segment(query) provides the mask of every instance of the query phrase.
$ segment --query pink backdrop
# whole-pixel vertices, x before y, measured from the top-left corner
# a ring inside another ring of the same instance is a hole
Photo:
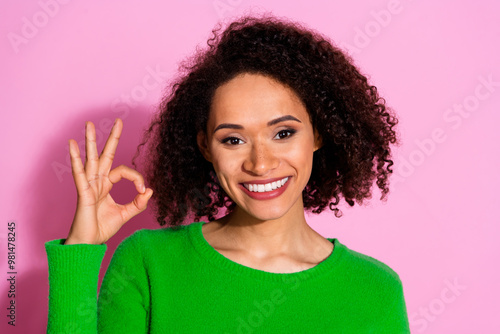
[[[100,151],[114,118],[121,117],[124,122],[123,136],[117,152],[116,164],[130,164],[141,134],[165,86],[175,73],[179,63],[198,46],[204,47],[212,29],[219,20],[227,20],[244,13],[268,11],[300,21],[330,37],[348,51],[400,116],[400,132],[404,144],[396,151],[392,189],[387,203],[379,202],[377,192],[368,206],[343,209],[344,216],[338,220],[330,212],[309,219],[311,226],[326,237],[335,237],[351,248],[381,260],[393,268],[402,278],[412,333],[499,333],[500,325],[494,320],[500,312],[498,281],[499,219],[494,213],[500,181],[497,172],[500,167],[498,143],[500,138],[498,108],[500,104],[499,3],[495,1],[413,1],[409,0],[341,1],[188,0],[178,4],[161,1],[93,1],[43,0],[19,2],[4,1],[0,4],[1,130],[0,265],[0,333],[41,333],[46,327],[48,287],[45,241],[66,237],[73,217],[76,195],[69,166],[68,139],[83,141],[85,120],[96,123]],[[16,223],[16,327],[7,326],[8,289],[7,242],[8,222]],[[118,243],[136,229],[157,227],[150,213],[146,212],[130,221],[110,242],[101,273],[101,278]],[[112,191],[120,203],[128,202],[133,196],[133,185],[123,182]]]

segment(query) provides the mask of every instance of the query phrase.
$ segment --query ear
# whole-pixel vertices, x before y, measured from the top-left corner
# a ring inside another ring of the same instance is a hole
[[[208,146],[207,141],[208,143],[206,134],[203,131],[199,131],[197,135],[197,144],[200,151],[204,157],[207,161],[212,162],[212,158]]]
[[[323,146],[322,138],[317,131],[318,130],[314,130],[314,134],[315,140],[313,152],[317,151],[317,150]]]

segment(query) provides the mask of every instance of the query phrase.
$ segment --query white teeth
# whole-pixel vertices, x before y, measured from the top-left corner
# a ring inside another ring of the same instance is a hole
[[[284,178],[284,179],[265,184],[247,184],[245,183],[244,185],[249,191],[254,192],[268,192],[276,189],[281,187],[288,181],[288,177]]]

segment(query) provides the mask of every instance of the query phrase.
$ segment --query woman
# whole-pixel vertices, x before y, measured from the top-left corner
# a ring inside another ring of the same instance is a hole
[[[398,121],[389,112],[376,90],[342,52],[323,37],[296,24],[270,17],[245,17],[231,24],[220,36],[215,29],[208,50],[200,51],[183,66],[185,72],[173,86],[139,148],[148,142],[147,189],[140,173],[125,166],[111,167],[123,124],[117,119],[101,155],[96,150],[94,125],[88,121],[86,128],[86,163],[83,167],[76,142],[70,139],[70,151],[74,178],[78,193],[77,210],[67,238],[46,242],[50,287],[48,332],[115,333],[408,333],[409,328],[402,284],[397,273],[380,261],[349,249],[334,238],[324,238],[307,225],[305,210],[320,214],[327,206],[339,216],[337,205],[341,196],[352,206],[370,196],[374,180],[385,198],[388,191],[388,177],[391,172],[390,146],[397,142],[394,127]],[[168,228],[138,231],[121,242],[114,254],[97,297],[97,280],[107,241],[125,222],[145,209],[150,198],[154,201],[159,224]],[[123,178],[133,181],[138,192],[133,202],[122,206],[114,202],[108,191]],[[205,216],[209,222],[198,221]]]

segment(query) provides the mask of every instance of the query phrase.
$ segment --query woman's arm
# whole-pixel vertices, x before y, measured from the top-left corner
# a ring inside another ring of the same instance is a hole
[[[48,262],[49,282],[49,307],[47,333],[72,333],[93,334],[97,333],[97,291],[99,271],[107,247],[106,245],[82,244],[64,245],[65,239],[57,239],[45,243]]]
[[[410,334],[409,322],[407,312],[406,304],[404,294],[403,285],[398,275],[397,277],[397,282],[394,286],[393,292],[390,297],[392,302],[385,312],[386,316],[381,326],[381,332],[388,334]]]
[[[138,242],[141,234],[137,232],[122,241],[114,253],[107,271],[104,277],[98,298],[97,294],[98,278],[100,268],[107,246],[105,245],[82,244],[64,245],[64,239],[53,240],[45,243],[49,267],[49,309],[47,333],[79,333],[84,334],[107,333],[147,333],[149,329],[149,285]]]
[[[136,171],[124,165],[111,169],[116,150],[121,135],[123,123],[117,118],[100,157],[97,149],[95,127],[91,122],[86,122],[86,134],[85,147],[86,151],[85,166],[82,162],[79,148],[75,140],[69,140],[69,146],[73,176],[77,192],[77,206],[73,221],[67,238],[49,241],[45,244],[49,267],[49,321],[47,329],[48,333],[97,333],[97,286],[99,271],[106,248],[105,242],[110,238],[131,218],[146,209],[148,200],[152,197],[152,190],[145,187],[142,175]],[[123,178],[133,181],[138,192],[133,201],[124,205],[116,203],[109,193],[113,186]],[[107,270],[111,271],[110,277],[116,276],[116,272],[129,265],[128,256],[119,256],[122,251],[125,255],[127,247],[123,246],[119,252],[115,253],[113,258],[117,258]],[[111,278],[108,283],[103,284],[103,292],[107,293],[111,291],[114,298],[122,297],[112,293],[118,288]],[[119,304],[127,299],[106,303],[119,310]],[[103,319],[106,319],[106,307],[102,307]],[[127,268],[132,272],[137,268]],[[122,320],[125,314],[121,314]]]

